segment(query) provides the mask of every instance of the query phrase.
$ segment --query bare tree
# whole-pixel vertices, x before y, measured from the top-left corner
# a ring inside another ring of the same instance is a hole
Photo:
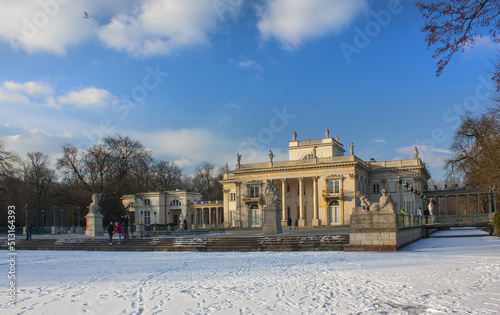
[[[425,40],[429,46],[437,45],[434,51],[433,58],[438,58],[436,76],[440,75],[453,56],[458,51],[465,51],[466,48],[472,47],[477,40],[484,36],[489,36],[495,44],[500,42],[500,14],[499,5],[497,0],[445,0],[447,1],[421,2],[417,2],[417,6],[426,20],[425,25],[422,31],[426,35]],[[492,74],[492,78],[496,85],[497,91],[500,91],[500,73],[498,68],[500,64],[498,60],[494,64]]]
[[[446,166],[449,175],[463,175],[467,184],[471,185],[490,186],[495,186],[499,187],[500,183],[500,121],[488,112],[475,117],[468,114],[462,117],[462,121],[460,127],[455,133],[454,140],[451,147],[452,157],[447,161]]]
[[[5,177],[12,175],[15,169],[16,163],[19,162],[19,157],[14,153],[6,150],[5,145],[4,143],[0,141],[0,182],[5,179]],[[0,185],[0,189],[2,189],[1,183]]]
[[[37,222],[40,224],[41,219],[41,210],[47,205],[47,201],[48,194],[57,179],[56,171],[51,166],[47,155],[40,152],[36,152],[34,153],[28,153],[27,158],[23,163],[23,179],[29,191],[29,195],[34,194],[35,207],[32,208],[31,214],[36,213]]]
[[[194,189],[202,194],[205,199],[222,199],[222,186],[219,181],[222,179],[222,170],[216,167],[212,163],[208,162],[203,162],[195,167],[196,173],[193,179],[193,183]]]
[[[182,171],[178,165],[174,162],[166,161],[157,161],[154,166],[153,171],[155,186],[156,190],[173,190],[181,187],[182,181]]]

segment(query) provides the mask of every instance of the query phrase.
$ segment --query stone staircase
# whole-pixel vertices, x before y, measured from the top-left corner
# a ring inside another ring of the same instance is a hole
[[[211,252],[238,251],[244,252],[255,251],[343,251],[344,245],[349,244],[349,235],[325,235],[303,236],[269,236],[247,237],[221,236],[206,236],[182,237],[165,237],[122,240],[122,244],[118,245],[117,240],[113,240],[113,245],[109,245],[109,240],[104,238],[70,238],[48,239],[16,240],[15,250],[73,250],[96,251],[188,251]],[[0,249],[7,249],[6,241],[0,244]]]

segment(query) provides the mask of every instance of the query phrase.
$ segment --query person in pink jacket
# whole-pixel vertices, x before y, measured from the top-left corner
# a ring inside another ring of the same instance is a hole
[[[121,223],[117,222],[115,222],[115,227],[116,225],[114,232],[118,235],[119,241],[118,245],[119,244],[123,244],[121,242],[122,231],[123,233]]]

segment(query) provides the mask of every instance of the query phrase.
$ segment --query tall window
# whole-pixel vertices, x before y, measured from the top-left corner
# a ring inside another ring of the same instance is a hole
[[[372,192],[375,194],[379,194],[380,192],[380,184],[373,184],[372,187],[373,187]]]
[[[145,211],[144,214],[144,224],[149,225],[151,222],[151,215],[150,211]]]
[[[251,185],[249,186],[248,187],[248,192],[249,198],[258,198],[259,196],[259,188],[261,188],[257,185]]]
[[[341,222],[340,213],[340,209],[339,202],[337,201],[332,201],[329,206],[329,214],[328,212],[329,220],[329,224],[331,225],[336,224],[340,224]]]
[[[328,183],[328,191],[331,193],[340,193],[340,181],[338,180],[329,180]]]
[[[250,223],[251,227],[256,227],[260,226],[260,210],[258,205],[255,204],[251,206],[250,211]]]
[[[151,203],[150,199],[144,199],[144,204],[146,205],[150,205]]]
[[[234,193],[230,193],[230,201],[236,201],[236,194]]]

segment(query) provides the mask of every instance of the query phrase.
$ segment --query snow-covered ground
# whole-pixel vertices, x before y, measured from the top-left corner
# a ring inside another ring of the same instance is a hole
[[[16,272],[17,290],[17,307],[11,309],[7,304],[8,272],[7,251],[0,251],[5,258],[0,264],[1,314],[178,314],[448,314],[498,314],[500,310],[500,238],[486,236],[480,237],[438,238],[424,239],[398,252],[377,253],[333,252],[232,252],[210,253],[178,252],[108,252],[18,251]],[[477,230],[466,230],[459,233],[478,234]]]

